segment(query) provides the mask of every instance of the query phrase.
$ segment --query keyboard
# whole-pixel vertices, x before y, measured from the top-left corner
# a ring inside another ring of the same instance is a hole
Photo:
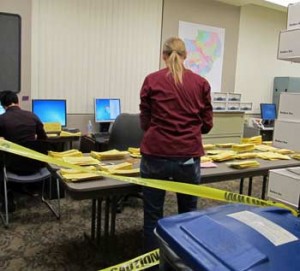
[[[100,133],[96,133],[92,134],[92,138],[96,140],[97,141],[105,141],[109,139],[109,133],[107,132],[98,132]]]

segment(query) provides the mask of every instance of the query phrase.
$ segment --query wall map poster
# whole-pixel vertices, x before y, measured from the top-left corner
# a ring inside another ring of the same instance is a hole
[[[211,86],[211,90],[217,92],[221,92],[222,72],[223,59],[224,47],[225,29],[215,27],[192,23],[187,22],[179,21],[179,37],[184,40],[186,47],[188,55],[185,61],[185,66],[190,69],[194,72],[202,76],[208,80]]]

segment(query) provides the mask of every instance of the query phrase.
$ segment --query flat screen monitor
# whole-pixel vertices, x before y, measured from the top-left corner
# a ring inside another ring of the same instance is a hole
[[[107,122],[105,123],[113,122],[121,112],[120,99],[109,98],[105,99],[101,98],[96,98],[95,101],[95,122],[100,123],[102,123]]]
[[[261,119],[265,121],[274,121],[276,118],[276,104],[270,103],[271,104],[266,103],[262,103],[261,105],[260,103],[261,115]]]
[[[32,112],[36,114],[40,119],[43,123],[52,122],[58,122],[60,123],[62,127],[66,127],[67,123],[66,119],[67,119],[66,99],[33,99],[32,102]]]
[[[4,112],[5,114],[5,109],[0,105],[0,114],[1,116]]]

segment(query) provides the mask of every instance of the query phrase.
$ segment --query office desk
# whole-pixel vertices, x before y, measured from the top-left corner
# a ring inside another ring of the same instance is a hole
[[[49,137],[46,139],[44,141],[51,144],[51,147],[53,147],[53,150],[58,151],[63,151],[67,149],[72,149],[73,145],[72,146],[73,141],[78,141],[80,138],[80,136],[57,136],[53,137]],[[68,142],[69,146],[66,145]]]
[[[109,236],[113,236],[115,232],[115,225],[117,201],[119,196],[141,191],[141,187],[137,185],[106,178],[95,180],[79,182],[71,182],[67,183],[61,180],[61,176],[57,175],[63,184],[67,193],[75,200],[92,199],[91,235],[91,239],[95,241],[99,246],[102,233],[106,241]],[[204,184],[236,179],[240,180],[242,186],[244,178],[250,178],[257,176],[263,176],[263,181],[262,198],[264,198],[267,182],[268,173],[270,169],[284,168],[289,167],[300,166],[300,161],[292,159],[290,160],[284,160],[270,161],[258,159],[261,167],[242,169],[234,169],[227,166],[225,162],[217,163],[218,167],[216,168],[201,168],[201,174],[202,178],[201,183]],[[102,203],[105,202],[104,209],[104,214],[102,214]]]
[[[272,141],[273,137],[273,132],[274,128],[272,127],[262,129],[257,127],[251,127],[247,125],[245,125],[244,128],[244,137],[250,137],[257,136],[261,135],[263,141]]]

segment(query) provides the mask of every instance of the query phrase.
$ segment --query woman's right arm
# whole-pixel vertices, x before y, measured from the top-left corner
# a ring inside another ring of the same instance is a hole
[[[140,92],[140,122],[141,128],[145,131],[149,128],[151,119],[151,112],[150,93],[150,87],[148,83],[148,79],[146,76],[146,79],[145,79]]]

